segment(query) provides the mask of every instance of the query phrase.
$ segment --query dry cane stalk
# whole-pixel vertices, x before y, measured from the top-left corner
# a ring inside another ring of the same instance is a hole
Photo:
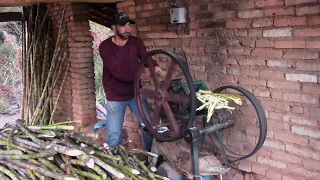
[[[49,42],[50,36],[49,32],[51,25],[50,27],[50,23],[48,23],[48,24],[45,40],[44,47],[45,45],[44,52],[44,60],[42,70],[43,70],[41,76],[41,86],[40,86],[43,91],[44,89],[44,82],[45,78],[47,75],[49,60],[49,55],[50,57],[49,50]]]
[[[66,174],[69,175],[71,174],[71,168],[70,157],[69,156],[65,156],[66,160],[65,159],[66,164],[65,162],[66,166]],[[69,141],[69,138],[67,134],[64,134],[64,138],[66,143],[70,142]]]
[[[0,173],[0,179],[5,180],[10,180],[8,177],[1,172]]]
[[[18,170],[26,174],[30,174],[29,173],[27,170],[23,169],[16,165],[10,162],[4,160],[0,160],[0,163],[8,167],[10,167],[16,170]]]
[[[43,46],[38,44],[42,38],[43,26],[46,21],[48,10],[45,14],[39,27],[40,19],[40,14],[43,9],[41,5],[32,6],[29,8],[23,8],[24,12],[25,18],[27,13],[29,14],[27,30],[28,36],[26,39],[25,27],[23,22],[23,38],[24,36],[23,45],[24,43],[23,50],[23,65],[24,69],[23,76],[24,81],[23,98],[23,105],[21,117],[26,120],[27,124],[29,123],[29,115],[33,113],[35,107],[34,106],[38,98],[37,93],[38,95],[38,85],[37,81],[38,81],[37,75],[40,68],[36,68],[40,62],[39,57],[41,53],[38,53],[38,48]],[[33,13],[34,9],[36,12],[36,16],[34,20]],[[28,37],[28,43],[26,41]],[[27,116],[25,119],[25,114]],[[28,44],[28,48],[27,47]]]
[[[53,71],[56,67],[56,63],[58,59],[57,57],[58,55],[53,57],[52,63],[50,67],[49,71],[44,88],[46,91],[47,87],[49,89],[49,93],[45,91],[42,93],[37,106],[35,111],[34,112],[33,117],[32,115],[31,125],[34,125],[38,123],[38,117],[40,114],[41,109],[42,111],[43,102],[46,98],[45,96],[47,93],[49,97],[50,96],[52,87],[50,88],[49,87],[50,80],[53,74]],[[58,53],[60,53],[61,48],[60,45],[57,49]],[[53,87],[52,86],[54,85],[50,86]]]
[[[38,91],[36,82],[36,74],[37,74],[35,70],[36,70],[37,58],[37,48],[36,39],[41,32],[38,28],[40,10],[40,6],[38,3],[36,11],[36,15],[35,20],[31,19],[32,22],[34,23],[32,40],[32,44],[29,50],[31,50],[28,52],[32,53],[30,64],[30,69],[31,75],[29,87],[29,92],[31,92],[29,98],[31,103],[29,109],[31,108],[31,115],[33,111],[34,113],[36,103],[38,100],[38,96],[37,98]]]
[[[14,160],[31,159],[35,159],[43,157],[48,157],[53,155],[56,154],[56,151],[52,149],[44,151],[43,151],[36,154],[19,155],[8,155],[0,154],[0,159],[9,159]]]
[[[47,144],[43,141],[39,139],[28,130],[23,123],[23,121],[18,119],[17,121],[16,119],[16,123],[17,125],[20,129],[21,130],[34,142],[40,146],[42,148],[46,148]]]
[[[4,173],[6,175],[12,179],[13,180],[19,180],[19,178],[12,172],[8,169],[3,166],[0,165],[0,172]]]
[[[17,144],[18,145],[29,149],[37,152],[40,150],[40,146],[36,144],[31,141],[25,140],[27,139],[22,139],[17,137],[13,137],[13,143]],[[6,133],[0,132],[0,139],[4,141],[8,141],[7,139],[8,135],[4,134]],[[14,144],[10,144],[11,146]]]
[[[90,168],[96,172],[96,173],[102,177],[102,179],[108,179],[108,175],[98,166],[97,165],[93,165],[92,169],[91,167],[88,168]],[[76,159],[71,160],[71,163],[74,164],[82,166],[87,166],[87,163],[85,161],[84,156],[79,156],[81,157],[77,157],[81,160],[74,160]]]
[[[44,103],[39,114],[38,113],[38,117],[35,117],[35,119],[36,121],[36,118],[40,118],[39,116],[43,115],[49,108],[51,98],[53,92],[56,84],[59,78],[60,72],[61,74],[62,65],[67,56],[67,51],[65,51],[63,52],[62,63],[60,63],[59,68],[54,68],[59,70],[58,71],[57,73],[56,71],[52,77],[54,79],[52,84],[49,90],[48,95],[47,95]],[[42,118],[39,125],[44,124],[45,119],[43,118]],[[62,49],[66,49],[66,46],[65,48]],[[66,36],[65,34],[64,37]],[[46,116],[42,116],[44,117]]]
[[[33,171],[29,170],[28,171],[30,176],[29,177],[33,180],[37,180],[37,178],[34,173]]]
[[[59,173],[63,173],[63,171],[57,167],[57,166],[46,159],[44,158],[39,158],[39,162],[40,162],[50,169],[54,172]]]
[[[77,180],[77,179],[70,176],[69,176],[62,174],[55,173],[45,169],[41,167],[34,166],[27,162],[18,160],[12,160],[9,162],[11,162],[17,165],[30,170],[38,172],[43,175],[46,176],[59,180]]]
[[[95,174],[84,171],[82,171],[73,167],[70,168],[75,172],[73,173],[75,173],[82,176],[79,177],[83,176],[86,177],[87,177],[91,179],[97,180],[101,180],[102,178],[99,176]]]
[[[44,87],[45,76],[46,78],[49,70],[49,65],[48,67],[50,55],[49,46],[49,38],[50,38],[49,34],[50,26],[50,22],[48,23],[47,32],[46,30],[45,35],[44,50],[44,61],[42,65],[42,72],[41,76],[40,89],[41,89],[47,93],[48,92],[46,88],[45,90]],[[47,108],[46,114],[45,112],[42,118],[45,125],[46,124],[48,123],[43,120],[48,118],[49,117],[45,117],[51,112],[50,109],[51,108]],[[45,95],[48,96],[48,94]]]
[[[11,147],[15,149],[20,150],[27,153],[33,153],[33,151],[31,151],[28,149],[24,147],[20,146],[19,146],[12,144]],[[4,141],[0,140],[0,145],[6,145],[8,144]]]
[[[11,138],[15,130],[17,129],[16,126],[14,126],[10,133],[9,133],[7,141],[7,150],[9,151],[11,149],[12,139],[13,138]]]
[[[157,180],[156,179],[153,174],[136,156],[133,156],[133,158],[135,161],[136,162],[137,162],[142,169],[146,172],[149,178],[149,179],[153,180]]]
[[[45,89],[48,87],[49,81],[53,73],[54,67],[55,69],[56,62],[60,53],[61,47],[61,37],[62,31],[63,33],[66,26],[65,25],[65,6],[62,13],[62,16],[60,24],[59,31],[56,44],[56,49],[55,49],[53,57],[52,62],[44,88]],[[44,98],[45,93],[42,93],[35,111],[33,115],[31,124],[34,125],[37,123],[36,119],[41,109],[41,106],[43,102],[45,97]]]
[[[22,119],[26,119],[24,117],[25,113],[26,99],[26,67],[25,61],[26,51],[26,43],[25,28],[25,17],[24,15],[24,20],[22,22],[22,63],[23,79],[23,83],[22,98],[22,102],[20,118]]]
[[[120,179],[124,179],[126,177],[123,175],[124,174],[120,172],[113,167],[105,163],[98,158],[94,156],[90,155],[92,156],[88,156],[93,159],[95,163],[107,171],[111,174]]]
[[[20,150],[0,150],[0,155],[23,155],[23,152]]]
[[[15,174],[15,176],[19,177],[20,180],[26,180],[22,177],[20,177],[22,176],[18,174],[16,170],[9,166],[7,166],[10,171],[14,174]]]
[[[37,34],[35,45],[35,49],[33,53],[34,53],[34,59],[38,54],[38,48],[40,48],[44,46],[40,43],[39,45],[40,40],[44,40],[43,39],[41,36],[44,34],[45,30],[46,29],[43,29],[44,26],[47,21],[47,17],[49,10],[50,6],[46,11],[44,16],[39,27],[40,28],[35,28],[35,33],[33,34]],[[39,78],[35,78],[38,80],[36,84],[36,88],[39,90],[35,92],[39,93],[37,95],[37,97],[41,97],[39,96],[40,90],[40,77],[37,77]],[[34,74],[39,75],[40,73],[40,65],[39,63],[41,59],[44,59],[41,56],[40,59],[35,63],[38,63],[39,66],[36,67],[38,67],[38,71],[35,72],[38,72]],[[38,5],[38,9],[37,13],[40,13],[40,5]],[[46,41],[48,41],[47,39]],[[38,15],[37,16],[38,18]],[[36,24],[37,26],[37,23]]]
[[[70,60],[67,65],[67,68],[64,75],[59,91],[58,95],[55,102],[52,112],[50,116],[49,124],[55,123],[53,121],[53,120],[56,110],[58,102],[60,98],[63,88],[65,82],[67,77],[70,66]]]
[[[28,31],[27,29],[28,35],[28,40],[27,42],[29,46],[27,46],[26,54],[25,58],[26,66],[26,77],[25,75],[26,83],[26,114],[27,112],[26,122],[29,122],[29,116],[30,112],[29,111],[31,107],[30,96],[31,93],[30,88],[31,80],[30,82],[31,77],[30,66],[31,66],[30,57],[31,52],[34,41],[34,39],[31,32],[32,32],[33,18],[33,9],[32,7],[28,9],[30,9],[28,21]]]

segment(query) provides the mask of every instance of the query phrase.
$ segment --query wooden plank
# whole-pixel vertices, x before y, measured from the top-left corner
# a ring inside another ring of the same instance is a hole
[[[23,19],[23,14],[20,12],[4,12],[0,13],[0,22],[16,21],[22,21]]]
[[[126,0],[0,0],[0,7],[25,6],[29,6],[36,3],[63,3],[76,2],[93,3],[111,3],[122,2]]]

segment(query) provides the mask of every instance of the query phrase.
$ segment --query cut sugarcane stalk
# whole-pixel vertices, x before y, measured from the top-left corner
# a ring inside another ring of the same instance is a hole
[[[197,99],[203,103],[201,106],[196,109],[198,111],[206,108],[208,109],[207,120],[208,121],[210,120],[213,114],[215,109],[226,109],[230,111],[234,110],[235,108],[229,106],[229,101],[232,101],[240,105],[242,104],[242,99],[234,95],[224,94],[214,93],[208,90],[199,90],[196,94]]]
[[[55,173],[49,170],[47,170],[41,167],[35,166],[27,162],[26,162],[19,160],[12,160],[9,162],[11,162],[21,167],[34,171],[38,172],[43,175],[49,177],[59,180],[76,180],[78,179],[70,176],[68,176],[63,174]]]
[[[31,159],[35,159],[43,157],[48,157],[53,155],[56,154],[56,151],[52,149],[48,149],[50,150],[47,150],[40,152],[36,154],[17,155],[10,155],[0,154],[0,159],[9,159],[14,160]]]
[[[48,125],[46,126],[28,126],[28,129],[37,130],[68,130],[72,131],[74,130],[74,126],[60,125]]]
[[[8,169],[3,166],[0,165],[0,172],[4,173],[6,175],[12,179],[13,180],[19,180],[19,178],[12,172]]]

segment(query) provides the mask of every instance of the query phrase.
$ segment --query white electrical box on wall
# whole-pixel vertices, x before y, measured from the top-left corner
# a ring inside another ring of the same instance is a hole
[[[182,7],[183,8],[174,8],[170,9],[170,13],[171,23],[186,23],[186,9]]]

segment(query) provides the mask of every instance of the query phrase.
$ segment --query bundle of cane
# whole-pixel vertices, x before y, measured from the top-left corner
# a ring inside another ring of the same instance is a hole
[[[117,154],[115,149],[108,150],[96,143],[91,139],[98,136],[93,133],[85,133],[75,132],[73,126],[63,123],[44,126],[26,126],[23,120],[17,120],[15,124],[11,125],[5,125],[0,131],[0,179],[8,179],[19,180],[30,179],[34,180],[39,179],[56,179],[60,180],[87,179],[101,180],[106,179],[132,179],[136,180],[145,179],[167,179],[167,178],[159,176],[154,173],[130,151],[124,147],[117,148]]]

